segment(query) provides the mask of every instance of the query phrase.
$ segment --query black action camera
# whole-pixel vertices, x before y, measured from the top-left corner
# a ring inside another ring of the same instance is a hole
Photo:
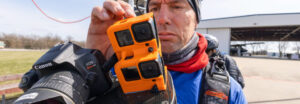
[[[17,104],[46,104],[50,103],[55,102],[55,104],[81,104],[86,103],[89,97],[98,96],[105,93],[112,85],[109,74],[107,70],[103,70],[103,65],[106,61],[104,56],[100,51],[91,49],[85,49],[78,46],[70,42],[65,42],[67,43],[57,45],[52,48],[37,61],[33,66],[31,70],[24,75],[20,84],[19,87],[24,90],[25,93],[17,99],[14,103]]]

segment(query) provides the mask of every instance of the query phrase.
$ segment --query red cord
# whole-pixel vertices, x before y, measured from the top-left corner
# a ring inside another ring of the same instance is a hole
[[[36,7],[37,7],[40,12],[48,18],[57,22],[65,24],[77,23],[87,19],[91,17],[89,16],[88,16],[84,18],[78,20],[72,21],[63,21],[50,16],[45,13],[37,4],[34,0],[32,0],[32,1]]]

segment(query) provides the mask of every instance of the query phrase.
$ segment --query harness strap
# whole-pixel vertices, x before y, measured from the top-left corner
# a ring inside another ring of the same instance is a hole
[[[225,66],[224,61],[220,60],[220,58],[217,58],[215,57],[210,59],[210,63],[203,69],[203,78],[201,86],[199,100],[199,104],[227,104],[229,103],[230,85],[230,78]]]

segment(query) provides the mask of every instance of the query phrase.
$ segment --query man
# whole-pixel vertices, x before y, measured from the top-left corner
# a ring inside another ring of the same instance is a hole
[[[202,70],[208,63],[208,57],[205,51],[207,46],[207,42],[203,36],[195,32],[197,25],[200,20],[200,9],[198,5],[200,1],[196,0],[147,0],[147,12],[153,12],[156,22],[158,33],[161,43],[163,55],[164,60],[173,79],[177,97],[177,102],[180,104],[196,104],[201,102],[200,95],[202,76]],[[92,17],[86,44],[87,48],[99,49],[108,59],[114,53],[108,39],[106,32],[107,28],[115,22],[124,18],[129,18],[135,16],[133,9],[126,3],[122,1],[105,1],[102,7],[95,7],[92,12]],[[228,101],[231,104],[242,104],[246,103],[246,101],[241,88],[236,81],[230,78],[231,83],[230,88],[230,95]]]
[[[205,38],[206,38],[208,44],[207,47],[206,52],[210,58],[214,57],[218,57],[222,59],[225,63],[226,69],[229,73],[231,77],[232,77],[240,84],[243,89],[245,85],[243,77],[237,65],[235,60],[231,57],[228,55],[221,54],[219,50],[217,49],[219,45],[218,39],[215,37],[211,35],[207,34],[205,34]]]

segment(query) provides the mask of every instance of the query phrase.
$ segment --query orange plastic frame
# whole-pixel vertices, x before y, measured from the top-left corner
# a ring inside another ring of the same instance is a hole
[[[138,66],[139,63],[142,62],[159,59],[159,55],[162,58],[161,50],[160,45],[157,41],[155,37],[151,40],[143,42],[137,42],[134,37],[132,29],[132,25],[138,23],[142,22],[146,22],[148,21],[151,25],[152,30],[154,30],[153,33],[157,38],[157,35],[155,25],[155,21],[153,17],[153,13],[148,13],[134,18],[130,18],[118,21],[108,28],[107,33],[113,48],[118,58],[118,62],[116,63],[114,68],[122,89],[124,93],[137,92],[141,91],[150,90],[156,85],[159,91],[160,90],[166,90],[166,86],[165,81],[167,78],[164,78],[163,73],[157,77],[153,78],[143,78],[143,77],[140,70]],[[122,31],[124,30],[130,30],[131,36],[134,42],[134,44],[132,45],[120,47],[118,43],[117,39],[115,35],[115,32]],[[128,81],[126,81],[122,72],[122,68],[127,68],[130,67],[135,67],[139,70],[138,71],[140,78],[140,80]],[[167,69],[165,65],[163,69],[165,76],[166,77],[167,77]],[[152,52],[149,52],[148,49],[150,47],[154,48]],[[127,57],[133,57],[130,59],[124,59]]]

